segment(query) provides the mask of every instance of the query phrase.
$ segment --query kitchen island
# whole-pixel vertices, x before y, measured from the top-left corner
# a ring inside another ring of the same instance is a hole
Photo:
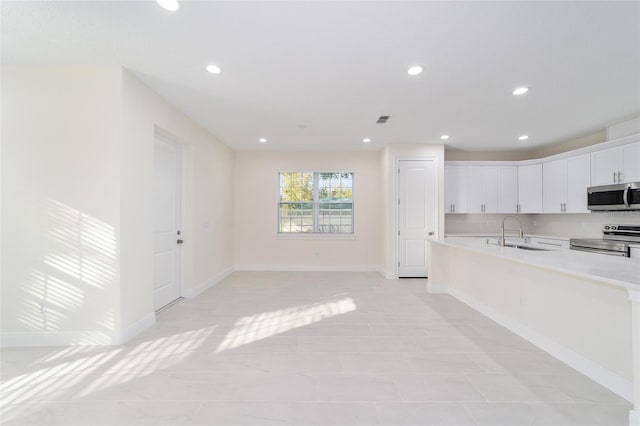
[[[486,238],[467,238],[455,237],[429,241],[429,291],[436,293],[448,293],[518,334],[634,404],[634,409],[630,413],[630,424],[640,426],[640,260],[564,250],[542,251],[499,246]]]

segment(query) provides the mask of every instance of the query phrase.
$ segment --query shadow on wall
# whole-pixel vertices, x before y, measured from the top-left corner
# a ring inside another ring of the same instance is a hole
[[[23,294],[18,321],[26,330],[42,332],[73,331],[73,326],[82,329],[83,326],[102,331],[113,331],[115,327],[113,307],[110,303],[107,288],[111,286],[116,276],[116,239],[114,227],[60,202],[49,199],[46,205],[45,235],[42,247],[42,254],[38,261],[39,267],[30,271]],[[77,343],[90,344],[99,344],[107,342],[85,341]],[[92,318],[93,324],[89,325],[87,318]]]

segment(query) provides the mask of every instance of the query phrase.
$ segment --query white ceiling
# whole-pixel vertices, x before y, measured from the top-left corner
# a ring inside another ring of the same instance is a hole
[[[2,63],[11,64],[121,64],[228,145],[236,149],[315,150],[377,149],[389,143],[441,143],[439,135],[449,133],[448,149],[481,150],[527,150],[588,133],[640,113],[640,2],[591,2],[181,2],[180,11],[171,14],[153,2],[2,2]],[[532,87],[527,96],[515,97],[510,92],[520,84]],[[425,68],[424,74],[412,78],[405,71],[415,63]],[[215,77],[204,70],[209,62],[221,66],[223,73]],[[378,115],[392,116],[386,125],[376,125]],[[531,136],[525,143],[517,140],[522,133]],[[365,136],[374,140],[368,146],[361,142]],[[264,145],[257,142],[262,136],[270,141]]]

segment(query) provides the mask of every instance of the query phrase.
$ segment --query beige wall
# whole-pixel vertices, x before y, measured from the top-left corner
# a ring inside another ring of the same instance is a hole
[[[119,268],[118,237],[120,233],[119,164],[119,142],[121,138],[121,97],[120,70],[115,67],[10,67],[2,67],[2,278],[1,295],[3,332],[34,332],[89,331],[109,334],[121,328],[119,305]]]
[[[512,151],[496,152],[474,151],[445,151],[445,161],[520,161],[535,158],[531,151]]]
[[[541,158],[601,143],[607,140],[606,130],[602,130],[595,133],[555,143],[536,150],[502,151],[497,152],[481,151],[459,151],[453,150],[445,152],[445,161],[518,161]]]
[[[235,262],[241,268],[254,268],[258,267],[275,268],[286,266],[327,268],[353,266],[374,270],[379,267],[380,239],[380,218],[381,204],[380,193],[379,152],[364,151],[360,152],[275,152],[239,151],[235,157]],[[354,213],[355,239],[278,239],[277,232],[278,171],[354,171]]]

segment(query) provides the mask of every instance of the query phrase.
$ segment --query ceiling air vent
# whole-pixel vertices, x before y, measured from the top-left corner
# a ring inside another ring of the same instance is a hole
[[[391,116],[382,115],[384,116],[380,116],[377,121],[377,124],[385,124],[390,117]]]

